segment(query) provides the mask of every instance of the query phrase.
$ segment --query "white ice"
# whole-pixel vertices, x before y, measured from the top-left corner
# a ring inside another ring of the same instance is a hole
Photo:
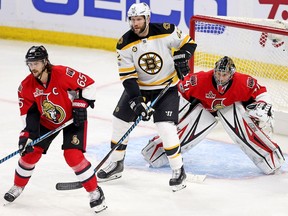
[[[130,216],[134,215],[173,216],[177,215],[184,216],[245,216],[288,216],[288,183],[287,164],[286,162],[278,175],[264,176],[234,143],[229,138],[220,125],[216,127],[210,135],[191,151],[183,155],[186,170],[188,174],[207,174],[207,178],[203,184],[187,183],[187,188],[175,193],[169,188],[168,183],[171,173],[169,167],[158,169],[151,169],[143,159],[140,151],[156,133],[153,124],[142,122],[132,131],[125,161],[125,170],[121,179],[100,184],[105,193],[108,209],[98,215],[107,216]],[[46,156],[45,154],[37,165],[33,175],[21,196],[12,203],[5,206],[3,197],[13,184],[14,172],[19,156],[17,155],[0,164],[0,194],[1,198],[0,216],[12,216],[16,215],[27,216],[91,216],[96,214],[90,209],[88,195],[84,189],[65,191],[56,191],[55,186],[56,182],[77,181],[75,175],[65,162],[62,154],[60,133],[51,146]],[[60,46],[48,44],[44,44],[49,52],[50,61],[54,64],[60,64],[68,66],[88,74],[96,80],[98,93],[95,109],[89,111],[89,124],[87,157],[95,168],[109,150],[110,144],[112,112],[122,92],[123,88],[119,80],[115,53],[100,50]],[[23,126],[19,114],[17,98],[17,89],[20,82],[29,72],[23,60],[27,50],[33,45],[41,45],[36,43],[0,40],[0,116],[1,131],[0,136],[0,159],[17,150],[18,135]],[[282,148],[286,157],[288,152],[287,137],[277,135],[273,138]]]

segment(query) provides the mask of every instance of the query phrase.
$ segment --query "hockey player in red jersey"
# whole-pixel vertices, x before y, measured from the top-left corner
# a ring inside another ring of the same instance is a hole
[[[270,98],[265,87],[260,85],[255,78],[248,75],[237,72],[234,62],[231,58],[225,56],[215,63],[215,68],[206,72],[202,71],[187,75],[183,80],[179,82],[179,91],[185,100],[190,101],[189,110],[183,114],[177,127],[181,143],[181,150],[184,152],[190,149],[206,137],[211,130],[217,123],[217,119],[220,120],[224,128],[232,139],[241,148],[260,170],[267,174],[273,174],[279,169],[285,160],[279,146],[269,138],[269,133],[273,125],[273,112]],[[159,137],[154,137],[142,151],[144,158],[154,167],[160,167],[166,164],[167,160],[163,150],[159,147],[162,142]]]
[[[98,186],[96,177],[91,163],[87,160],[83,154],[86,150],[87,126],[87,107],[94,108],[95,96],[95,84],[93,79],[88,76],[69,67],[58,65],[52,65],[49,60],[47,50],[42,46],[32,46],[28,51],[25,57],[27,66],[29,67],[30,73],[21,83],[18,89],[18,93],[20,113],[24,126],[19,138],[19,151],[21,156],[16,167],[13,187],[4,195],[4,199],[12,203],[23,191],[29,180],[37,163],[40,159],[42,155],[46,153],[50,145],[54,139],[59,133],[59,131],[33,146],[27,145],[32,141],[52,130],[60,126],[72,118],[74,123],[63,129],[63,143],[62,148],[66,162],[72,169],[90,196],[90,206],[96,213],[106,209],[105,199],[102,189]]]
[[[184,98],[191,102],[191,98],[195,98],[199,100],[206,110],[213,113],[222,108],[229,106],[238,101],[244,102],[248,104],[257,98],[257,101],[264,101],[271,102],[266,92],[266,88],[258,84],[256,79],[251,77],[251,76],[239,73],[235,73],[236,68],[231,58],[225,56],[215,63],[215,68],[207,72],[201,71],[194,74],[189,74],[179,85],[179,90]]]
[[[169,184],[174,192],[185,187],[185,180],[186,176],[181,155],[179,139],[177,133],[176,125],[178,121],[178,116],[179,100],[177,86],[178,78],[182,79],[189,71],[188,61],[193,54],[196,48],[196,43],[189,36],[178,29],[174,24],[166,23],[150,23],[150,18],[151,14],[149,6],[145,3],[136,3],[131,5],[128,11],[128,17],[130,28],[119,40],[117,46],[119,75],[124,87],[123,93],[113,113],[113,129],[111,143],[111,148],[113,148],[130,127],[139,115],[142,115],[142,119],[148,121],[153,112],[149,109],[147,103],[153,101],[165,87],[170,80],[173,82],[168,90],[155,105],[155,111],[153,115],[153,119],[158,132],[164,140],[164,146],[167,153],[172,171],[172,177],[169,182]],[[97,174],[98,179],[105,181],[121,177],[124,165],[124,158],[129,137],[128,136],[114,152],[110,155],[111,163],[107,166],[100,170]],[[173,48],[177,49],[172,56]]]

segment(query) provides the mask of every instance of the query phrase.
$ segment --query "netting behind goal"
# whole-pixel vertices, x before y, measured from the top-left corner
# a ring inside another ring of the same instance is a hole
[[[266,86],[273,102],[274,108],[277,110],[288,112],[288,22],[274,20],[215,16],[193,16],[190,21],[190,35],[195,40],[198,45],[194,56],[194,60],[190,61],[191,69],[195,72],[202,70],[206,70],[214,68],[215,62],[220,58],[226,55],[232,58],[236,66],[237,71],[251,75],[258,79],[259,83]]]

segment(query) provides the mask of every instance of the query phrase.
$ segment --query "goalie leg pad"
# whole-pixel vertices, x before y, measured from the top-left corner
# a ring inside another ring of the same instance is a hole
[[[240,145],[240,147],[259,169],[260,169],[266,174],[272,174],[279,169],[285,160],[281,151],[280,147],[275,143],[269,139],[269,138],[247,115],[243,106],[239,102],[218,111],[218,116],[224,128],[235,143]]]
[[[181,152],[184,153],[186,152],[195,146],[207,136],[213,128],[217,125],[217,121],[215,117],[208,111],[204,108],[202,104],[199,103],[194,107],[188,110],[188,111],[179,122],[177,126],[178,135],[180,139],[181,147]]]
[[[180,110],[179,117],[182,116],[177,126],[177,130],[178,136],[180,140],[181,150],[181,154],[186,152],[195,146],[207,136],[210,132],[216,125],[217,121],[211,113],[205,110],[201,104],[197,104],[194,108],[188,109],[187,110],[187,106],[183,109]],[[143,148],[141,152],[144,158],[151,166],[156,168],[164,166],[168,164],[168,159],[166,154],[163,148],[162,140],[159,136],[155,136],[154,138],[149,141],[147,145]]]
[[[152,140],[149,140],[148,144],[142,149],[141,153],[146,161],[150,164],[151,167],[158,168],[169,164],[168,158],[164,150],[162,140],[159,136],[155,136]]]

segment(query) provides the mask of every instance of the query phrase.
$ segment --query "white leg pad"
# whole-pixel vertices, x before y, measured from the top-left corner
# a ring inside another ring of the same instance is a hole
[[[201,104],[196,105],[192,110],[186,108],[190,108],[190,104],[186,104],[189,106],[182,106],[181,111],[179,114],[180,121],[177,127],[177,132],[180,139],[181,147],[181,154],[186,152],[195,146],[207,136],[210,132],[216,125],[217,121],[213,115],[209,112],[205,110]],[[166,154],[163,148],[162,140],[159,136],[155,136],[142,150],[141,152],[147,162],[153,167],[161,167],[168,164],[168,159]]]
[[[281,167],[285,160],[281,151],[278,145],[271,140],[246,114],[244,107],[239,103],[234,104],[218,111],[219,118],[222,123],[224,128],[236,144],[239,144],[240,147],[259,169],[260,169],[266,174],[272,174]]]
[[[179,123],[177,126],[178,135],[180,139],[181,145],[181,152],[184,153],[186,152],[195,146],[207,136],[213,128],[217,125],[217,121],[215,117],[209,112],[205,109],[204,108],[202,104],[197,104],[194,108],[187,113],[182,119],[180,119]]]

